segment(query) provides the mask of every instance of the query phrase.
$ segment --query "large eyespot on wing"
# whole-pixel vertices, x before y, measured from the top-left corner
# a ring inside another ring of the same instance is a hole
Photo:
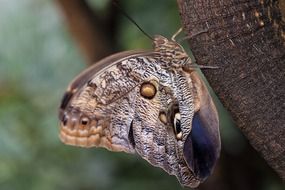
[[[192,131],[188,136],[185,142],[183,150],[185,160],[192,171],[196,177],[203,181],[211,174],[219,156],[220,152],[220,146],[219,126],[218,115],[215,106],[209,93],[205,85],[196,72],[190,75],[196,92],[195,96],[198,100],[199,109],[195,112],[192,123]]]

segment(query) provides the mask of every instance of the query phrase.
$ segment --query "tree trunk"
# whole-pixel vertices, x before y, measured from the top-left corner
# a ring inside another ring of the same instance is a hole
[[[65,16],[66,20],[68,26],[70,31],[77,42],[85,58],[88,65],[90,65],[107,55],[111,52],[111,50],[107,36],[104,30],[104,26],[98,17],[90,7],[85,0],[57,0],[57,2]]]
[[[279,175],[285,181],[285,48],[284,15],[282,20],[281,10],[285,13],[284,6],[281,2],[270,0],[253,0],[249,1],[241,0],[178,0],[179,7],[185,32],[189,35],[194,37],[189,39],[189,44],[198,64],[205,65],[214,65],[219,67],[219,69],[205,70],[204,73],[212,87],[224,105],[230,112],[237,125],[242,131],[248,139],[253,147],[262,155],[267,162]],[[205,30],[205,32],[193,36],[193,35]]]

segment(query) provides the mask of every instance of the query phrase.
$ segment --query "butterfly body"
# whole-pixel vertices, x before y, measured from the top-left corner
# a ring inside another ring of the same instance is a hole
[[[191,60],[180,45],[161,36],[156,36],[154,42],[154,51],[135,51],[123,52],[106,58],[85,71],[72,82],[66,92],[60,107],[61,128],[60,137],[63,142],[67,144],[84,147],[104,147],[112,151],[123,151],[129,153],[137,153],[142,157],[155,166],[160,167],[170,174],[176,176],[181,184],[185,186],[196,187],[211,173],[219,155],[220,149],[219,125],[217,112],[210,96],[203,82],[195,70],[184,69],[187,65],[191,64]]]

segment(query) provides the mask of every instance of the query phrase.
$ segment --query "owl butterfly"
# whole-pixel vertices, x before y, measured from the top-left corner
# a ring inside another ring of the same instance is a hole
[[[112,151],[123,151],[129,153],[136,153],[153,165],[162,168],[171,175],[175,175],[183,186],[196,187],[210,175],[219,156],[220,150],[219,122],[216,109],[207,89],[191,60],[182,47],[175,41],[174,37],[170,40],[157,34],[154,38],[154,51],[127,51],[112,55],[100,61],[84,71],[72,81],[64,95],[60,108],[59,117],[61,122],[60,131],[60,139],[65,144],[83,147],[104,147]]]

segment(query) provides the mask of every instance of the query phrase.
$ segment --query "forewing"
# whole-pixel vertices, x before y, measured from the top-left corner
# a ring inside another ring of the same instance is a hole
[[[129,127],[134,115],[133,103],[136,96],[136,90],[143,79],[140,73],[135,73],[133,67],[137,66],[133,62],[137,57],[150,55],[153,53],[129,51],[113,55],[104,59],[81,73],[69,86],[61,103],[59,116],[61,121],[61,129],[60,138],[64,143],[77,146],[88,147],[98,146],[105,147],[111,150],[116,151],[134,152],[133,147],[129,145],[128,137]]]

